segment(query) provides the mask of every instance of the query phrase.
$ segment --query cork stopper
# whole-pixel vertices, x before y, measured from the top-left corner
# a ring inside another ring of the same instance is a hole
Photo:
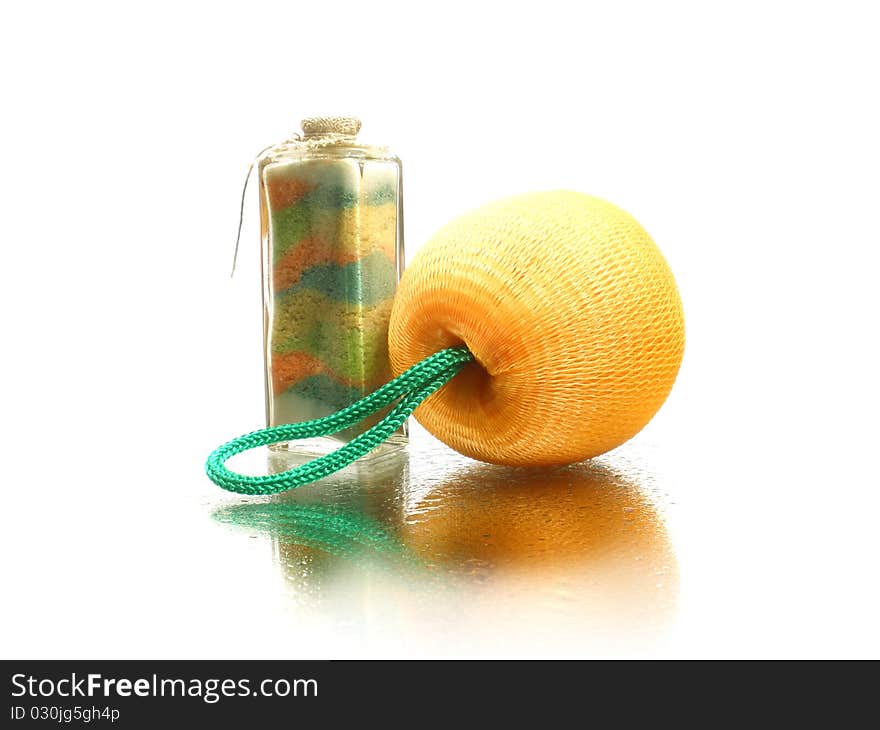
[[[358,118],[351,116],[321,116],[317,117],[307,117],[301,121],[301,126],[305,140],[320,137],[343,137],[353,139],[358,133],[361,127],[361,122]]]

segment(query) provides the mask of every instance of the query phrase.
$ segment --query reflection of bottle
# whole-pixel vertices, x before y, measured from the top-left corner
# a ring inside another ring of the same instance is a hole
[[[370,586],[381,572],[412,571],[419,565],[400,541],[398,533],[405,518],[403,498],[408,482],[408,458],[405,450],[400,450],[386,458],[366,465],[356,462],[324,479],[320,489],[299,489],[288,492],[271,502],[236,504],[215,513],[215,519],[268,533],[271,537],[275,558],[287,581],[301,593],[300,605],[310,602],[330,612],[355,610],[366,603]],[[291,468],[292,453],[275,451],[267,455],[268,473],[275,474]],[[324,598],[334,587],[346,595],[345,605],[332,606]]]
[[[267,422],[271,426],[324,417],[353,403],[392,378],[386,338],[392,301],[403,265],[401,162],[384,148],[368,146],[355,141],[361,123],[355,118],[332,117],[303,120],[303,138],[276,146],[261,157],[259,165],[263,258],[264,333]],[[370,421],[333,437],[280,445],[276,448],[314,454],[330,451],[372,425]],[[406,443],[403,430],[372,454],[385,453]]]

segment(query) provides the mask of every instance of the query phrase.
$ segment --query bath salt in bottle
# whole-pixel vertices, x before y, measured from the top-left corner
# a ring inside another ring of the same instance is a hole
[[[361,399],[392,378],[388,352],[388,326],[392,302],[403,265],[401,162],[385,148],[364,144],[357,139],[361,121],[350,117],[315,117],[302,120],[303,135],[270,148],[258,160],[261,217],[266,405],[268,426],[300,422],[327,416]],[[272,448],[312,456],[332,451],[376,423],[374,418],[337,435],[281,444]],[[402,429],[372,453],[381,455],[405,445],[406,435]]]

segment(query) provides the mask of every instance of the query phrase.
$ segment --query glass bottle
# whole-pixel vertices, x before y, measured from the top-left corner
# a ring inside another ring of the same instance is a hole
[[[302,136],[271,148],[259,159],[263,290],[265,378],[267,423],[271,426],[321,418],[352,404],[391,379],[387,334],[392,301],[403,266],[402,197],[401,162],[385,148],[362,144],[356,139],[362,123],[353,117],[319,117],[302,120]],[[336,435],[276,445],[275,449],[311,457],[334,450],[375,423],[382,414]],[[403,428],[370,455],[383,455],[406,444],[406,432]]]

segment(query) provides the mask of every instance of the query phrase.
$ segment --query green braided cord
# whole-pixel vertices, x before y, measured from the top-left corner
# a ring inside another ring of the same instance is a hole
[[[444,349],[426,358],[361,400],[331,415],[314,420],[265,428],[236,438],[213,451],[206,462],[206,473],[215,484],[229,491],[251,495],[276,494],[315,481],[341,469],[367,453],[391,436],[412,413],[421,402],[452,379],[466,365],[475,359],[465,346]],[[262,476],[241,475],[227,469],[225,463],[231,457],[253,448],[291,440],[336,434],[400,399],[388,414],[372,427],[335,451],[281,473]]]

